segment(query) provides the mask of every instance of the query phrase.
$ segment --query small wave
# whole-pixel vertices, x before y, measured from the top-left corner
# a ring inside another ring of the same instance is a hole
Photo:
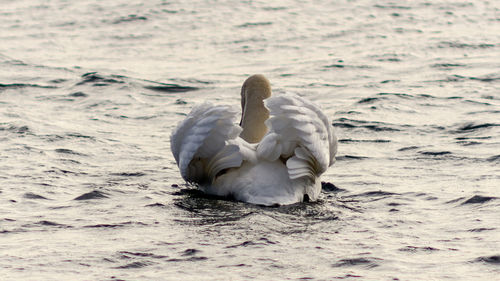
[[[396,125],[391,124],[382,122],[357,120],[345,118],[340,118],[336,120],[335,120],[333,124],[334,127],[346,128],[350,129],[359,128],[367,129],[373,131],[380,132],[387,131],[391,131],[395,132],[397,131],[401,131],[402,129],[396,127]]]
[[[361,258],[343,259],[339,260],[339,261],[331,266],[336,267],[345,267],[358,266],[362,266],[368,268],[373,268],[379,266],[379,262],[383,260],[384,259],[371,257],[369,258]]]
[[[476,259],[475,261],[478,262],[482,262],[490,264],[500,265],[500,255],[493,255],[491,256],[482,256]]]
[[[499,162],[500,160],[500,155],[497,155],[489,157],[486,159],[486,161],[491,162]]]
[[[52,86],[33,84],[18,83],[6,84],[1,84],[0,82],[0,91],[4,89],[14,89],[31,87],[32,88],[36,88],[53,89],[57,88],[56,86]]]
[[[438,156],[449,155],[453,153],[449,151],[448,151],[419,151],[418,153],[422,155],[431,156]]]
[[[394,4],[389,4],[385,5],[379,4],[374,5],[375,8],[384,9],[391,9],[404,10],[408,10],[413,9],[409,6],[405,6]]]
[[[496,228],[476,228],[468,230],[470,232],[480,232],[487,231],[496,230]]]
[[[116,228],[123,227],[131,225],[141,225],[143,226],[147,224],[141,222],[137,222],[127,221],[127,222],[112,224],[103,224],[87,225],[83,227],[86,228]]]
[[[75,84],[78,85],[82,85],[90,83],[93,83],[93,86],[107,86],[111,84],[121,84],[125,83],[124,81],[116,79],[119,78],[124,78],[121,76],[115,75],[111,78],[106,78],[96,72],[89,72],[84,74],[80,77],[84,78],[79,82]]]
[[[480,204],[499,198],[495,197],[485,196],[475,195],[464,202],[460,205],[471,204]]]
[[[153,264],[152,262],[146,261],[137,261],[121,266],[115,267],[115,269],[133,269],[142,268]]]
[[[96,190],[89,192],[81,195],[73,199],[74,200],[91,200],[96,199],[109,198],[106,193]]]
[[[153,86],[144,86],[144,88],[150,90],[158,92],[171,93],[175,93],[193,91],[197,90],[200,88],[189,86],[183,86],[175,84],[169,84],[161,83],[161,85]]]
[[[399,249],[398,249],[399,251],[408,252],[413,252],[411,253],[420,252],[430,252],[439,251],[439,249],[432,247],[429,246],[425,247],[407,246]]]
[[[271,22],[249,22],[237,26],[235,27],[242,28],[247,28],[251,27],[266,26],[274,24]]]
[[[342,155],[344,156],[340,156],[336,157],[337,162],[338,161],[351,160],[360,160],[369,159],[369,157],[362,156],[348,155]]]
[[[149,257],[159,259],[166,258],[169,256],[159,255],[158,255],[151,253],[137,252],[121,251],[118,253],[124,258],[128,259],[132,257]]]
[[[82,156],[88,156],[85,154],[74,151],[70,149],[62,148],[57,148],[59,149],[55,149],[55,153],[56,152],[60,154],[66,154]]]
[[[433,68],[445,69],[449,69],[461,67],[466,67],[466,65],[465,64],[455,63],[437,63],[430,66]]]
[[[43,220],[36,223],[37,225],[48,226],[62,228],[71,228],[71,226],[57,223],[55,222],[44,220]]]
[[[133,14],[124,17],[120,17],[120,18],[112,22],[113,24],[117,24],[129,22],[136,21],[146,21],[147,19],[147,17],[143,16],[138,16]]]
[[[75,92],[68,95],[68,96],[73,97],[88,97],[88,95],[80,91],[76,92]]]
[[[500,126],[500,124],[492,123],[486,123],[480,124],[468,123],[461,126],[455,131],[456,133],[469,132],[487,128],[495,127]]]
[[[49,200],[49,199],[45,197],[31,192],[28,192],[24,194],[23,197],[29,199],[34,199]]]
[[[343,143],[388,143],[392,141],[390,140],[379,139],[369,140],[363,140],[345,139],[341,139],[337,141]]]
[[[346,190],[344,189],[339,188],[333,184],[329,182],[321,182],[322,190],[325,192],[335,192],[333,193],[344,191]]]
[[[500,80],[500,77],[494,76],[489,76],[487,75],[482,77],[468,76],[464,76],[455,74],[447,77],[444,79],[442,79],[434,81],[429,81],[432,82],[461,82],[469,80],[473,81],[486,82],[492,82]]]
[[[144,176],[147,174],[140,172],[123,172],[121,173],[111,173],[112,176],[116,176],[129,177],[139,177]]]
[[[263,237],[255,241],[251,241],[251,240],[243,242],[239,244],[228,246],[225,248],[230,248],[247,247],[251,246],[268,245],[277,244],[277,242],[274,242],[264,237]]]
[[[415,146],[407,146],[409,147],[404,147],[397,150],[399,151],[405,151],[418,149],[421,147]]]
[[[468,43],[456,42],[443,41],[438,44],[438,48],[449,48],[468,49],[481,49],[492,48],[496,46],[495,44],[485,43],[472,44]]]

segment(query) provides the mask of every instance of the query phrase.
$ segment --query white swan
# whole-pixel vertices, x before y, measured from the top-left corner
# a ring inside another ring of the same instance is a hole
[[[200,189],[207,193],[220,196],[232,196],[237,200],[260,205],[286,205],[308,200],[316,200],[321,190],[321,183],[318,177],[334,163],[337,149],[337,140],[330,122],[324,113],[314,104],[296,95],[291,94],[271,95],[270,82],[262,75],[253,75],[244,82],[241,92],[242,118],[239,127],[236,123],[237,113],[233,106],[224,106],[205,103],[195,107],[171,134],[171,150],[179,167],[182,177],[188,182],[197,183]]]

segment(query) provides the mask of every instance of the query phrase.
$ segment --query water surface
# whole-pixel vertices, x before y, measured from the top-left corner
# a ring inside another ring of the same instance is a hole
[[[23,1],[4,1],[0,13],[0,167],[0,269],[2,280],[159,280],[302,279],[325,280],[346,279],[375,280],[494,280],[500,272],[500,121],[500,31],[499,5],[493,1],[316,1],[309,3],[282,1],[196,1],[114,2]],[[249,74],[264,73],[271,81],[275,92],[294,91],[320,104],[331,119],[339,138],[338,162],[323,175],[323,191],[319,201],[276,208],[267,208],[205,196],[183,182],[169,149],[169,134],[195,104],[203,101],[239,105],[239,86]]]

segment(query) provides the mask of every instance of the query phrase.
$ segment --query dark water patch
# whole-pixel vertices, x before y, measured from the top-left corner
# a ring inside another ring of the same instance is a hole
[[[483,129],[500,126],[500,124],[492,123],[486,123],[480,124],[468,123],[466,124],[461,126],[455,131],[456,133],[469,132]]]
[[[490,256],[482,256],[476,259],[475,261],[478,262],[483,262],[488,264],[499,265],[500,267],[500,255],[494,255]]]
[[[380,132],[395,132],[403,130],[394,125],[382,122],[372,121],[357,120],[346,118],[339,118],[334,121],[333,124],[334,127],[353,129],[358,128],[367,129],[371,131]],[[407,127],[410,125],[406,125],[403,127]]]
[[[486,161],[491,162],[500,162],[500,155],[496,155],[494,156],[488,157],[486,160]]]
[[[342,155],[344,156],[340,156],[336,157],[336,161],[354,160],[362,160],[369,159],[369,157],[362,156],[348,155]]]
[[[24,134],[31,133],[31,131],[29,127],[25,125],[21,126],[18,126],[5,123],[0,123],[0,131],[8,131],[8,132],[22,135]]]
[[[151,253],[137,252],[121,251],[119,253],[121,256],[121,258],[130,259],[128,258],[137,257],[143,257],[159,259],[167,258],[169,256],[159,255],[158,255]]]
[[[400,151],[406,151],[418,149],[421,147],[415,146],[407,146],[409,147],[404,147],[397,150]]]
[[[145,173],[139,172],[123,172],[121,173],[111,173],[112,176],[131,177],[141,177],[146,175]]]
[[[96,140],[95,139],[95,137],[91,136],[83,135],[79,133],[68,133],[64,135],[67,137],[75,138],[80,139]]]
[[[46,220],[42,220],[37,222],[23,225],[24,228],[34,228],[32,227],[39,228],[40,226],[44,227],[61,228],[72,228],[72,226],[61,224],[51,221]]]
[[[369,98],[365,98],[358,101],[358,104],[361,104],[374,103],[374,102],[379,100],[379,98],[371,97]]]
[[[422,155],[431,156],[438,156],[449,155],[453,153],[449,151],[448,151],[419,151],[418,153]]]
[[[466,67],[466,65],[465,64],[453,63],[437,63],[430,66],[433,68],[445,69],[449,69],[461,67]]]
[[[194,249],[185,249],[187,250],[183,251],[181,255],[184,256],[192,256],[196,254],[201,252],[200,250]]]
[[[114,267],[116,269],[133,269],[142,268],[153,264],[152,262],[146,261],[136,261],[122,266]]]
[[[68,96],[73,97],[88,97],[88,95],[83,92],[79,91],[77,92],[75,92],[68,95]]]
[[[75,172],[59,168],[55,167],[52,167],[52,169],[46,170],[45,173],[63,174],[66,175],[86,175],[88,174],[84,172],[80,173]]]
[[[85,228],[116,228],[134,225],[146,226],[147,224],[140,222],[127,221],[127,222],[112,224],[103,224],[87,225],[83,227]]]
[[[53,86],[44,85],[32,84],[19,83],[5,84],[1,84],[0,82],[0,91],[7,89],[11,89],[28,88],[34,88],[53,89],[57,88],[59,87]]]
[[[452,204],[463,200],[464,199],[466,198],[464,197],[458,197],[460,198],[453,199],[446,202],[444,203],[448,204]]]
[[[28,192],[24,194],[23,197],[29,199],[34,199],[49,200],[49,199],[45,197],[31,192]]]
[[[53,79],[49,81],[50,83],[59,84],[63,83],[69,80],[67,79],[57,78],[59,79]]]
[[[379,190],[380,191],[371,191],[358,194],[356,194],[344,196],[344,198],[348,198],[352,199],[357,198],[366,198],[370,200],[368,201],[377,201],[392,197],[401,195],[401,194],[383,191]]]
[[[235,27],[242,28],[256,27],[261,26],[268,26],[274,24],[271,22],[249,22],[237,26]]]
[[[56,223],[51,221],[43,220],[38,222],[37,221],[36,225],[46,226],[62,228],[72,228],[72,226]]]
[[[335,193],[343,191],[345,191],[345,189],[339,188],[332,183],[328,182],[321,182],[322,191],[331,193]]]
[[[151,204],[145,205],[145,207],[166,207],[166,205],[161,203],[155,203]]]
[[[341,139],[337,141],[341,143],[387,143],[392,142],[389,140],[380,139],[370,140],[363,140],[345,139]]]
[[[118,19],[112,22],[113,24],[117,24],[129,22],[136,21],[146,21],[147,19],[147,17],[143,16],[138,16],[134,14],[129,15],[124,17],[121,17]]]
[[[457,141],[456,143],[463,146],[470,146],[482,144],[481,142],[473,141]]]
[[[331,266],[336,267],[345,267],[362,266],[366,268],[373,268],[379,266],[379,262],[383,260],[384,259],[378,258],[353,258],[351,259],[342,259],[340,260],[336,263]]]
[[[206,257],[200,256],[202,257],[192,256],[194,257],[184,258],[186,259],[178,258],[174,258],[166,260],[168,262],[186,262],[184,261],[192,262],[208,260],[208,258]]]
[[[382,62],[399,62],[403,61],[399,58],[395,56],[391,57],[384,57],[377,59],[377,61]]]
[[[436,81],[439,82],[461,82],[469,80],[472,81],[486,82],[486,83],[498,81],[500,80],[500,77],[487,75],[482,77],[469,76],[455,75],[457,74],[449,76],[447,78],[439,80]]]
[[[187,104],[187,102],[181,99],[177,99],[175,102],[176,105],[183,105]]]
[[[108,198],[110,197],[105,193],[101,191],[95,190],[81,195],[73,199],[74,200],[90,200],[97,199]]]
[[[409,94],[403,93],[396,93],[380,92],[382,93],[378,93],[377,96],[387,96],[391,97],[391,96],[403,98],[413,98],[414,96]]]
[[[455,42],[443,41],[438,44],[438,48],[449,48],[468,49],[483,49],[492,48],[496,46],[495,44],[485,43],[470,44],[470,43]]]
[[[253,241],[249,240],[236,245],[226,246],[226,248],[233,248],[246,247],[253,246],[272,245],[277,244],[277,242],[274,242],[264,237],[263,237],[255,241]]]
[[[200,88],[189,86],[184,86],[176,84],[164,84],[162,83],[161,85],[153,86],[144,86],[144,88],[150,90],[158,92],[167,93],[176,93],[192,91],[198,90]]]
[[[251,267],[251,265],[243,264],[242,262],[242,264],[226,265],[221,265],[216,268],[219,268],[234,267]]]
[[[391,3],[386,5],[378,4],[374,5],[375,8],[384,9],[388,9],[405,10],[410,10],[413,8],[409,6],[404,6]]]
[[[319,88],[329,87],[340,88],[347,87],[347,85],[330,84],[328,83],[311,83],[307,85],[308,88],[315,87],[321,87]]]
[[[468,115],[485,114],[485,113],[488,114],[496,114],[494,115],[500,114],[500,110],[480,110],[482,111],[477,111],[469,112],[465,113]],[[485,104],[484,102],[483,104]],[[489,103],[488,105],[490,105]]]
[[[124,81],[115,79],[116,78],[123,78],[123,76],[115,75],[111,76],[115,78],[108,78],[104,77],[96,72],[90,72],[82,75],[82,80],[79,82],[75,84],[78,85],[82,85],[92,83],[94,87],[95,86],[107,86],[113,84],[121,84],[125,83]]]
[[[60,148],[56,149],[55,148],[55,152],[62,154],[66,154],[82,156],[88,156],[85,154],[74,151],[70,149]]]
[[[384,80],[380,82],[381,84],[396,83],[402,81],[400,80]]]
[[[480,204],[496,199],[498,199],[498,197],[494,197],[486,196],[475,195],[464,202],[460,205],[471,204]]]
[[[323,68],[328,69],[371,69],[375,68],[373,66],[365,65],[354,65],[344,64],[343,61],[338,61],[340,62],[324,66],[323,67]]]
[[[496,228],[476,228],[468,230],[470,232],[482,232],[487,231],[496,230]]]
[[[418,252],[432,252],[439,251],[439,249],[432,247],[428,246],[424,247],[408,246],[398,249],[398,251],[415,253]]]

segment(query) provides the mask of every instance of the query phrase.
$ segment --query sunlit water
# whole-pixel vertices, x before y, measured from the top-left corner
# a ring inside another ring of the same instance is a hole
[[[495,280],[500,273],[500,5],[495,1],[347,1],[282,2],[234,1],[6,1],[0,7],[0,256],[1,280],[114,280],[342,279],[373,280]],[[323,175],[324,186],[320,201],[276,208],[267,208],[204,196],[183,182],[169,149],[169,137],[173,128],[195,104],[206,100],[239,106],[239,86],[249,74],[263,73],[271,80],[275,92],[294,91],[320,104],[332,120],[339,139],[338,162]]]

